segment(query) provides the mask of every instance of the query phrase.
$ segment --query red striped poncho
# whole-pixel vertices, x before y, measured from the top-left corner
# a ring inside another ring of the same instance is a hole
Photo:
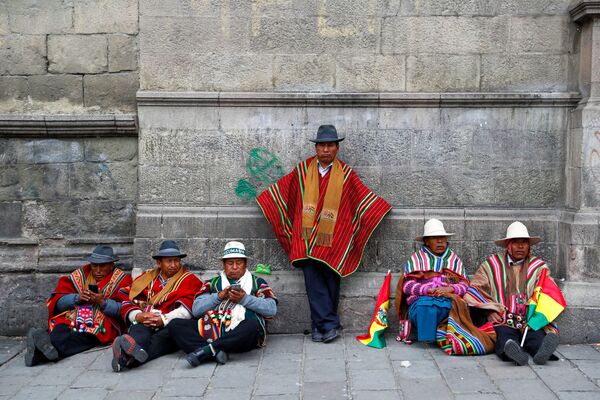
[[[47,301],[48,312],[49,316],[48,323],[48,331],[50,332],[59,324],[63,324],[70,325],[76,318],[79,306],[76,306],[74,310],[68,310],[59,314],[56,309],[56,305],[59,299],[68,294],[80,294],[87,286],[87,282],[88,278],[91,274],[91,264],[87,264],[68,275],[60,278],[54,291]],[[95,335],[102,344],[110,343],[115,337],[119,335],[123,327],[122,322],[119,318],[113,318],[109,317],[102,312],[98,306],[93,306],[92,311],[92,326],[86,327],[85,332]],[[110,299],[120,302],[127,299],[121,290],[131,284],[132,280],[130,275],[115,267],[113,272],[105,277],[102,281],[97,283],[100,291],[103,295],[105,299]]]
[[[369,190],[350,167],[341,161],[344,178],[341,201],[333,237],[333,246],[327,247],[315,245],[318,217],[315,221],[310,239],[306,241],[302,235],[302,202],[307,170],[314,156],[300,163],[291,173],[282,178],[257,197],[257,201],[287,255],[292,263],[309,258],[323,262],[343,277],[350,275],[358,268],[367,242],[374,230],[391,208],[387,202]],[[319,216],[322,209],[330,173],[320,178],[320,188],[316,214]]]

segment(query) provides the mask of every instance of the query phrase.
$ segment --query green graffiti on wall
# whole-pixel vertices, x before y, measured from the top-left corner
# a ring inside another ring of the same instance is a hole
[[[255,198],[261,189],[265,188],[276,181],[283,176],[284,172],[280,161],[273,153],[261,148],[254,148],[250,150],[248,159],[246,165],[250,178],[239,180],[235,189],[235,194],[240,198],[246,200],[251,200]]]

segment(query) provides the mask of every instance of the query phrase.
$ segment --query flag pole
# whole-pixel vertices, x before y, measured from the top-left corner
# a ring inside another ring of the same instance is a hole
[[[527,325],[523,334],[522,340],[520,346],[521,347],[523,347],[524,343],[527,333],[529,327]]]

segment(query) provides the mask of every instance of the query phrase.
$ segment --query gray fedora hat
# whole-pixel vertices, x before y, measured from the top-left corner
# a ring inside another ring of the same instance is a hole
[[[332,142],[339,142],[344,140],[344,137],[338,137],[337,131],[334,125],[321,125],[318,129],[316,139],[309,139],[310,141],[315,143]]]
[[[152,256],[153,259],[157,259],[163,257],[174,257],[185,258],[188,254],[181,253],[179,247],[175,241],[170,240],[166,240],[162,242],[158,253]]]
[[[94,249],[90,256],[85,257],[84,260],[88,261],[94,264],[100,264],[114,262],[120,260],[114,256],[114,252],[112,247],[104,245],[97,245]]]

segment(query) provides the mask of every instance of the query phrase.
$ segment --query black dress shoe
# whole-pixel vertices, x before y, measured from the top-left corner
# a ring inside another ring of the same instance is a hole
[[[323,342],[327,343],[332,341],[338,337],[339,335],[337,331],[337,329],[331,329],[323,334]]]
[[[193,352],[187,354],[186,357],[187,362],[193,367],[197,367],[198,366],[202,363],[210,359],[213,356],[210,354],[206,354],[202,349],[201,347]]]
[[[323,333],[320,332],[317,328],[313,328],[311,336],[313,342],[323,342]]]
[[[227,363],[227,362],[229,358],[228,354],[224,351],[221,350],[217,352],[215,356],[214,356],[217,363],[222,365]]]
[[[516,362],[516,365],[523,366],[528,364],[529,356],[521,347],[515,340],[509,339],[505,344],[504,348],[504,352],[506,356]]]
[[[31,340],[36,348],[50,361],[54,361],[58,360],[59,356],[57,349],[52,345],[50,337],[46,331],[47,330],[33,328],[28,332],[28,336],[27,338],[28,342]]]
[[[543,365],[550,359],[557,347],[559,343],[559,339],[557,335],[553,333],[548,333],[544,338],[537,352],[533,357],[534,364]]]
[[[35,346],[35,341],[33,336],[34,328],[33,328],[28,331],[26,342],[26,351],[24,356],[25,366],[30,367],[37,365],[46,361],[45,357],[41,353]]]

